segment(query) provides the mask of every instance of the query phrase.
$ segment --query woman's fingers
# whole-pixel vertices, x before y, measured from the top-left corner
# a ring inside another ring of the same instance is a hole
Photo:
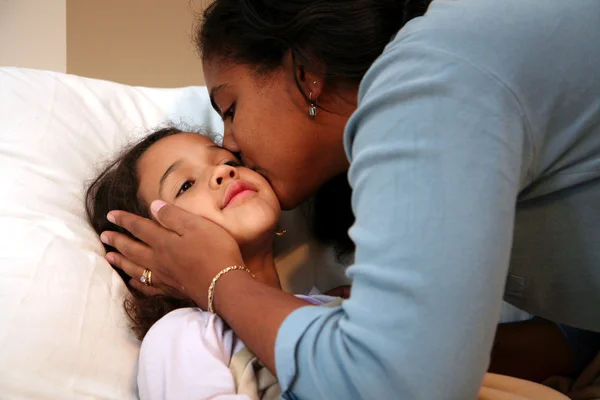
[[[141,282],[140,278],[141,278],[144,272],[145,268],[138,265],[128,260],[128,259],[117,253],[111,252],[105,256],[106,260],[113,266],[122,270],[130,277],[132,278],[129,282],[130,285],[139,291],[146,295],[156,295],[165,294],[165,291],[158,287],[160,284],[154,275],[152,278],[152,286],[149,286]]]
[[[115,224],[125,229],[142,242],[137,241],[126,235],[115,232],[103,232],[102,237],[103,242],[117,249],[121,256],[139,267],[151,269],[154,287],[159,288],[168,295],[181,298],[192,298],[199,306],[206,305],[207,300],[206,293],[211,281],[224,266],[244,264],[239,247],[234,238],[224,229],[215,223],[200,216],[191,214],[175,206],[156,200],[150,207],[158,222],[147,219],[122,211],[111,211],[107,218]],[[128,264],[122,262],[123,270],[132,269],[133,279],[139,279],[140,271]],[[134,286],[144,293],[148,292],[136,282]]]
[[[166,295],[166,293],[161,289],[157,287],[152,286],[148,286],[135,279],[131,279],[129,282],[130,286],[131,286],[142,293],[148,296],[162,295]]]
[[[123,228],[140,240],[152,246],[160,242],[160,240],[168,231],[156,222],[146,218],[130,213],[123,211],[112,211],[107,215],[107,219],[111,222]]]
[[[101,238],[102,242],[111,246],[117,249],[119,253],[133,263],[145,268],[150,268],[154,265],[153,250],[147,245],[141,242],[137,241],[126,235],[118,232],[108,231],[102,233]]]
[[[178,234],[179,236],[183,236],[187,228],[196,220],[193,215],[182,209],[160,200],[156,200],[151,203],[151,211],[159,223],[164,227]]]
[[[128,260],[128,259],[117,253],[112,252],[106,254],[105,259],[112,265],[122,270],[129,276],[134,279],[140,279],[144,272],[145,268],[138,265]]]

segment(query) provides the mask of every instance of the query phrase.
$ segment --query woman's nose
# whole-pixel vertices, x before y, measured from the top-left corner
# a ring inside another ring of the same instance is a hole
[[[238,153],[242,151],[236,142],[231,128],[227,126],[224,132],[223,142],[222,144],[224,148],[233,153]]]
[[[228,165],[220,165],[215,168],[210,182],[212,188],[215,189],[219,188],[219,187],[229,180],[234,180],[238,179],[238,173],[236,168],[232,166]]]

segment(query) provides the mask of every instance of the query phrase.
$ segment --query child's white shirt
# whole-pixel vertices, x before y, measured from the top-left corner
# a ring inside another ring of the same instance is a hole
[[[138,382],[140,400],[209,400],[249,400],[248,396],[236,394],[236,389],[233,377],[229,369],[231,357],[245,346],[217,315],[194,308],[182,308],[169,313],[153,325],[142,342],[139,359]],[[335,297],[320,295],[298,296],[314,304],[321,304],[336,299]]]

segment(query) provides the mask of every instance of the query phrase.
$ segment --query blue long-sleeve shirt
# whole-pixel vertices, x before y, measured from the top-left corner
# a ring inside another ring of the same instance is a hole
[[[357,220],[349,232],[356,245],[355,264],[347,270],[353,281],[352,297],[337,309],[306,307],[293,312],[282,324],[276,343],[276,371],[287,398],[317,399],[475,399],[488,362],[502,297],[531,313],[577,327],[600,330],[600,63],[600,0],[435,0],[425,16],[407,23],[367,73],[360,87],[358,108],[345,130],[345,146],[350,163],[349,180],[353,190],[352,205]]]

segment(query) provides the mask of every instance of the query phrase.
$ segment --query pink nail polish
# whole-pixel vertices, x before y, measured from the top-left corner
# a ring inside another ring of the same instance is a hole
[[[106,218],[107,218],[108,221],[114,224],[117,223],[114,221],[116,221],[114,217],[111,213],[108,213]]]
[[[160,209],[166,205],[166,202],[160,200],[156,200],[151,203],[151,208],[152,212],[156,215],[160,210]]]
[[[109,244],[109,240],[107,235],[104,233],[103,232],[100,236],[101,241],[106,244]]]

